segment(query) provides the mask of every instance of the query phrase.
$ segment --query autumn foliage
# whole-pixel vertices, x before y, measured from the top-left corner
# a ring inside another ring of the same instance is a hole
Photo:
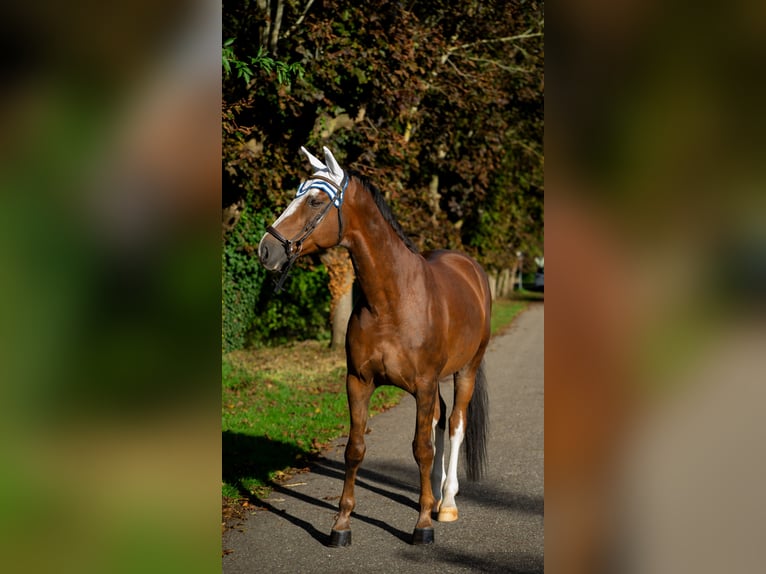
[[[250,212],[249,222],[272,219],[286,206],[307,169],[297,152],[301,144],[316,150],[327,144],[343,166],[362,171],[384,194],[401,224],[420,249],[457,248],[474,256],[491,271],[511,267],[519,249],[531,256],[543,254],[543,2],[535,2],[354,2],[338,0],[289,2],[284,0],[224,1],[224,42],[228,42],[229,72],[224,70],[223,105],[223,145],[225,237],[231,251],[244,250],[263,230],[235,231],[240,213]]]

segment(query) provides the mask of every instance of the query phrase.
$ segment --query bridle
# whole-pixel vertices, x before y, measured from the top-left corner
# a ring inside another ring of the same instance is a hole
[[[333,206],[337,209],[338,219],[338,241],[336,245],[341,243],[343,232],[343,223],[341,211],[345,192],[349,182],[348,174],[344,171],[342,181],[340,185],[328,178],[315,174],[300,186],[295,197],[300,197],[313,189],[318,189],[324,192],[329,196],[331,201],[314,217],[306,223],[300,232],[292,239],[287,239],[271,225],[266,228],[266,232],[270,234],[281,244],[285,251],[287,259],[281,270],[280,276],[275,283],[275,293],[280,292],[294,263],[300,256],[304,242],[315,230]]]

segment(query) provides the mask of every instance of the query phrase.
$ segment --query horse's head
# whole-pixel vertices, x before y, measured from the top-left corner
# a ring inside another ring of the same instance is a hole
[[[301,146],[301,151],[306,157],[314,170],[313,174],[299,186],[296,196],[276,221],[267,228],[267,232],[259,243],[258,254],[261,262],[268,270],[287,270],[301,254],[308,254],[340,244],[343,230],[341,212],[345,189],[348,184],[348,176],[340,166],[329,149],[324,147],[324,163]],[[333,216],[332,211],[337,211],[337,217]]]

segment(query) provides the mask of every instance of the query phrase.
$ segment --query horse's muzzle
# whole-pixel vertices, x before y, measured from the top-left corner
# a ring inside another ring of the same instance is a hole
[[[276,271],[282,268],[287,260],[287,256],[284,247],[273,237],[269,234],[266,234],[259,243],[258,252],[258,256],[261,263],[265,268],[271,271]]]

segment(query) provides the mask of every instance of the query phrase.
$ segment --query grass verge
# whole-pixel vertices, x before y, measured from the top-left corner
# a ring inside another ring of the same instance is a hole
[[[306,468],[312,457],[322,451],[328,442],[348,432],[348,410],[345,392],[345,359],[343,353],[329,351],[326,342],[308,341],[278,347],[237,351],[224,355],[222,365],[222,493],[226,500],[238,500],[266,496],[273,481],[281,481]],[[522,300],[501,300],[493,302],[492,334],[500,333],[528,304]],[[404,392],[394,387],[379,387],[373,395],[370,408],[373,415],[398,404]]]
[[[494,336],[501,333],[509,327],[515,317],[528,306],[525,301],[513,299],[494,300],[492,305],[491,328],[491,334]]]
[[[267,492],[269,482],[283,479],[303,467],[333,439],[348,432],[348,410],[345,392],[345,360],[343,355],[330,351],[324,342],[309,341],[275,348],[233,352],[224,356],[222,371],[222,405],[223,495],[232,498],[247,497],[252,493],[259,497]],[[380,387],[373,395],[370,407],[371,413],[378,413],[397,404],[404,392],[394,387]]]

